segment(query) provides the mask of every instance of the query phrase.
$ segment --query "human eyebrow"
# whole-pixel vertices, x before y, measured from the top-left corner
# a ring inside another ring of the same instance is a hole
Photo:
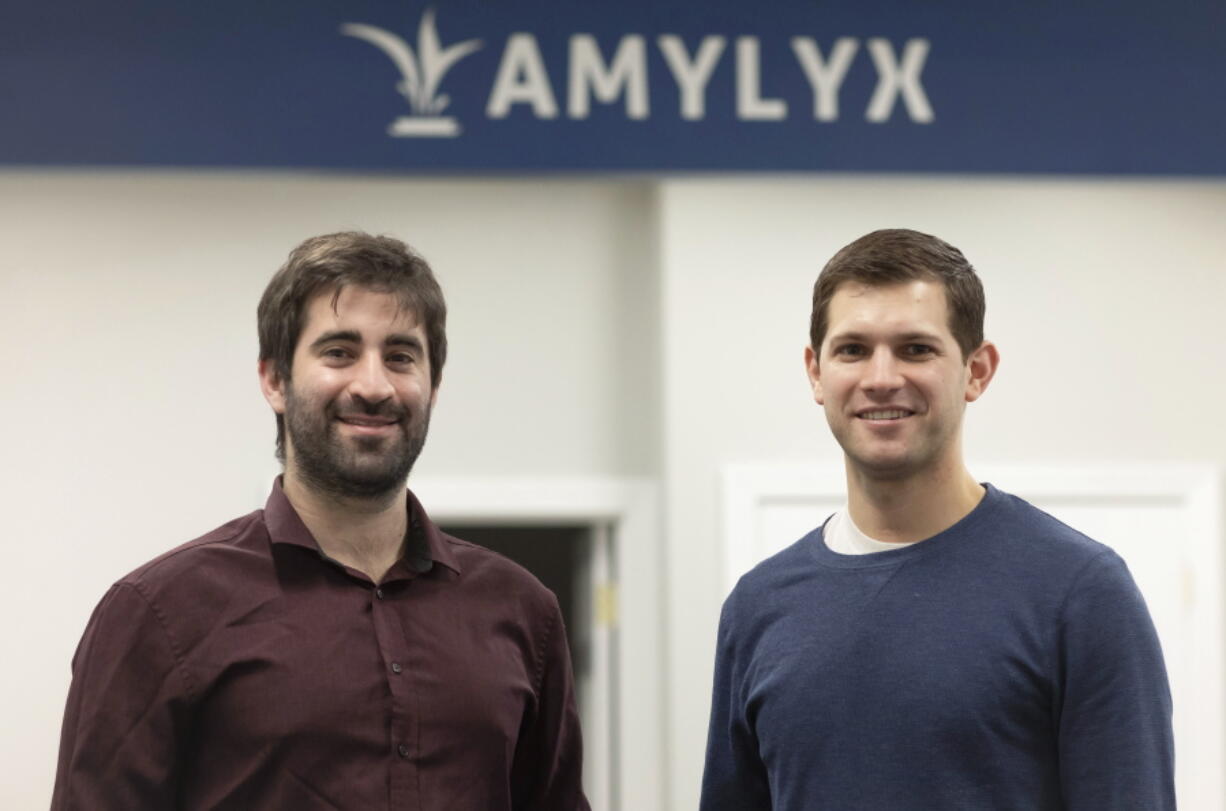
[[[419,353],[423,350],[422,342],[414,336],[406,334],[392,334],[385,340],[384,345],[387,347],[405,347]]]
[[[865,334],[857,332],[845,332],[830,336],[829,343],[831,347],[849,343],[866,343],[869,339]]]
[[[893,345],[904,345],[920,343],[931,346],[936,349],[941,349],[946,343],[939,334],[920,331],[913,331],[889,337],[889,343]],[[857,331],[849,331],[832,335],[829,339],[829,345],[832,351],[844,346],[861,344],[868,345],[884,338]]]
[[[346,343],[361,343],[361,335],[357,331],[351,330],[333,330],[322,334],[309,346],[313,350],[317,350],[326,344],[339,342]]]
[[[898,337],[898,341],[902,343],[911,343],[920,342],[928,344],[939,345],[943,343],[941,336],[932,333],[920,332],[911,332]]]

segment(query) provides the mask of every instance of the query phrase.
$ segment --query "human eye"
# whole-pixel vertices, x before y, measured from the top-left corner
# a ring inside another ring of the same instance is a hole
[[[349,359],[351,354],[346,348],[339,346],[328,346],[321,350],[320,355],[323,359],[333,362],[343,362]]]
[[[931,356],[935,354],[935,350],[931,345],[920,343],[909,343],[904,346],[903,351],[904,355],[911,358],[922,358]]]
[[[833,354],[836,358],[855,359],[865,354],[865,350],[864,345],[852,342],[838,345],[834,348]]]
[[[414,354],[406,351],[396,351],[398,352],[389,353],[386,358],[387,362],[393,365],[404,366],[410,365],[416,362],[416,358]]]

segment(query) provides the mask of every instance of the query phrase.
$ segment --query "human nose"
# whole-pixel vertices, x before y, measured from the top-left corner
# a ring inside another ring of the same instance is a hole
[[[391,398],[395,392],[381,356],[376,353],[366,353],[357,365],[349,387],[351,395],[373,405]]]
[[[899,361],[888,348],[883,347],[876,350],[868,362],[864,376],[861,382],[862,388],[871,392],[885,392],[897,390],[905,384],[899,368]]]

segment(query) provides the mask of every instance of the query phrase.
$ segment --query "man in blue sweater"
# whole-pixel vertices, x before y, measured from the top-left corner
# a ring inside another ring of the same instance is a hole
[[[998,349],[983,338],[984,296],[979,278],[960,251],[935,237],[904,229],[871,232],[835,254],[817,279],[805,362],[814,394],[845,454],[848,505],[799,541],[746,574],[726,601],[721,617],[701,809],[705,811],[952,811],[1175,809],[1171,701],[1162,655],[1151,619],[1125,564],[1114,552],[1014,496],[975,481],[962,463],[961,428],[965,407],[984,393],[998,365]]]

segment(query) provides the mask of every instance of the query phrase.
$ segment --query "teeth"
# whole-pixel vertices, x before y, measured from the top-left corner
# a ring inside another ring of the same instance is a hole
[[[881,410],[862,413],[862,418],[873,420],[887,420],[900,419],[906,416],[908,412],[901,410]]]

